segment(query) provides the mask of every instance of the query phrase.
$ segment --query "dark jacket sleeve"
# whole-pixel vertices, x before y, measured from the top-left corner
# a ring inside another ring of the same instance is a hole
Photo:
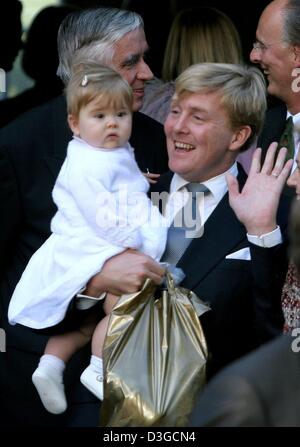
[[[0,147],[0,213],[1,217],[0,222],[0,266],[1,278],[5,267],[10,261],[10,255],[14,250],[15,245],[18,238],[18,234],[20,230],[21,214],[22,214],[21,209],[19,192],[15,172],[8,155],[8,152],[5,147]]]
[[[284,283],[288,265],[287,254],[287,244],[283,243],[271,248],[264,248],[251,244],[250,248],[253,261],[251,264],[252,268],[253,282],[254,328],[254,333],[256,333],[258,344],[264,343],[279,335],[282,331],[284,320],[281,304],[281,292]]]

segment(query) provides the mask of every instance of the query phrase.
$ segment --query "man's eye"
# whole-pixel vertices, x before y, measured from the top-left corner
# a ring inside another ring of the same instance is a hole
[[[175,115],[179,114],[179,110],[177,109],[171,109],[170,112],[171,114]]]
[[[125,67],[131,67],[138,63],[139,58],[140,57],[136,56],[134,57],[133,57],[124,62],[123,65]]]

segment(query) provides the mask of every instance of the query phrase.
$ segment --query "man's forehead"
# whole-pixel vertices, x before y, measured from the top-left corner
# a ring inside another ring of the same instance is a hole
[[[137,29],[129,32],[116,42],[114,46],[115,54],[118,53],[129,56],[139,55],[149,50],[149,48],[144,32],[143,28],[137,28]]]
[[[188,102],[189,106],[192,108],[203,109],[203,102],[199,100],[204,97],[205,101],[206,102],[210,102],[212,100],[219,99],[221,102],[221,96],[219,92],[217,91],[209,91],[205,89],[201,89],[200,91],[194,92],[188,91],[184,91],[179,94],[175,93],[173,96],[171,101],[173,105],[177,104],[178,105],[184,101],[184,102]]]
[[[283,27],[284,17],[282,10],[282,2],[272,2],[263,12],[259,20],[256,32],[256,36],[259,41],[259,38],[264,39],[266,35],[272,35],[275,33],[278,39],[278,31]]]

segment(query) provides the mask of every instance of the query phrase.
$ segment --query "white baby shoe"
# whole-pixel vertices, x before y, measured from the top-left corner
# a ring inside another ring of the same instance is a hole
[[[80,380],[83,385],[100,400],[102,401],[103,400],[104,390],[104,382],[103,373],[100,372],[96,370],[94,366],[90,364],[83,372],[81,375]]]
[[[61,380],[60,376],[55,374],[51,374],[42,367],[38,367],[35,371],[32,376],[32,381],[37,390],[41,400],[43,404],[47,411],[54,414],[59,414],[64,412],[67,408],[67,403],[64,389],[64,385]]]

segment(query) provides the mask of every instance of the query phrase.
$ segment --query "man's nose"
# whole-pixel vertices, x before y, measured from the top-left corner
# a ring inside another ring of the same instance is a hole
[[[146,81],[151,80],[154,76],[150,68],[147,63],[143,60],[142,60],[139,65],[137,74],[137,78],[140,80],[142,80]]]
[[[187,133],[188,131],[188,127],[186,117],[185,117],[182,115],[175,120],[173,128],[175,132],[180,133]]]
[[[261,50],[258,48],[253,48],[250,53],[250,60],[251,62],[256,64],[261,62]]]

